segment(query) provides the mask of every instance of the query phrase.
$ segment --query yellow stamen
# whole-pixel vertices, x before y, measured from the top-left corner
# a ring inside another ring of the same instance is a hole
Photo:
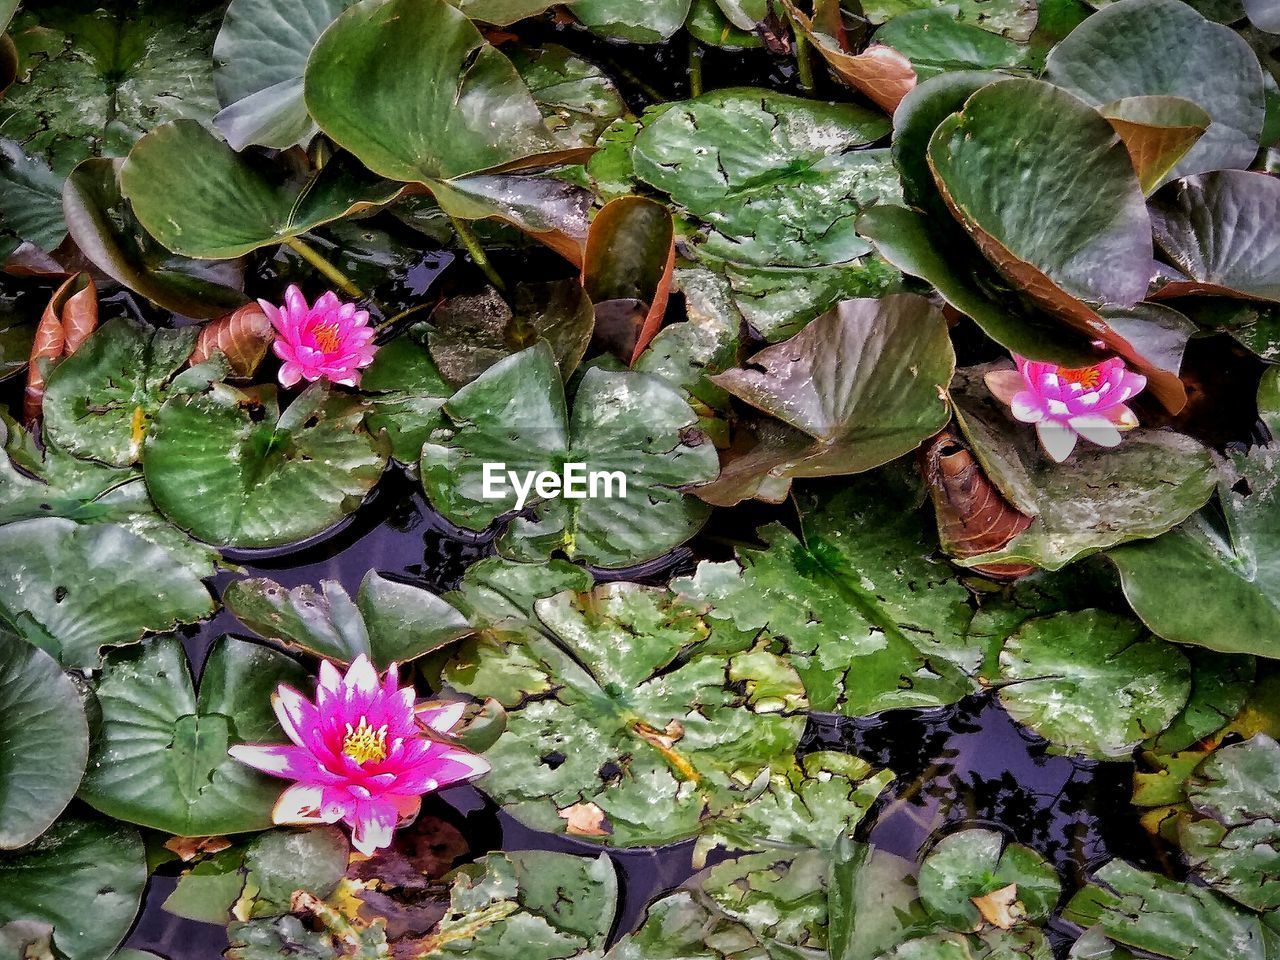
[[[1079,384],[1086,389],[1095,389],[1101,381],[1101,373],[1097,365],[1083,368],[1060,368],[1057,372],[1059,379],[1065,382]]]
[[[375,730],[369,726],[365,718],[361,717],[358,725],[354,730],[350,723],[346,723],[346,734],[343,744],[343,753],[360,764],[372,761],[377,762],[385,759],[387,755],[386,742],[388,728],[386,724]]]
[[[326,353],[334,351],[339,345],[339,329],[337,323],[327,323],[316,327],[313,331],[313,335],[317,348]]]

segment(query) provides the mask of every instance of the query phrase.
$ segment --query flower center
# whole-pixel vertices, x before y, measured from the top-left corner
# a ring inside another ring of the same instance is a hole
[[[343,742],[342,752],[360,765],[370,761],[381,761],[387,757],[386,740],[388,728],[385,724],[376,730],[370,726],[365,718],[361,717],[358,726],[354,729],[350,723],[346,723],[346,735]]]
[[[1101,381],[1101,370],[1096,366],[1080,368],[1059,368],[1056,373],[1062,382],[1078,384],[1087,389],[1095,389]]]
[[[313,336],[318,349],[327,353],[332,352],[338,348],[340,342],[338,325],[334,322],[318,325],[313,331]]]

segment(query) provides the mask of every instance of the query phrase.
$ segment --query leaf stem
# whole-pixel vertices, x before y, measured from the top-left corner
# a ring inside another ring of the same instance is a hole
[[[810,45],[807,37],[799,25],[792,21],[794,46],[794,55],[797,65],[799,81],[806,92],[813,93],[816,87],[810,51]]]
[[[357,300],[369,300],[368,295],[335,265],[314,248],[298,237],[284,239],[283,244],[293,251],[347,295]]]
[[[457,218],[450,214],[446,214],[458,237],[470,255],[472,260],[483,272],[490,282],[500,293],[506,291],[506,285],[493,267],[469,224]]]
[[[688,39],[688,72],[690,87],[690,97],[699,97],[703,92],[703,57],[702,50],[696,39],[691,34]]]

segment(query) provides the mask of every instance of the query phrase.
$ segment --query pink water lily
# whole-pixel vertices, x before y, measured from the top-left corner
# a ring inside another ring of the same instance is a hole
[[[354,386],[358,385],[361,369],[372,362],[376,348],[372,343],[376,331],[369,324],[368,311],[357,310],[355,304],[341,302],[333,292],[325,292],[311,306],[295,284],[286,290],[284,306],[277,307],[263,300],[258,301],[278,334],[272,349],[283,362],[279,372],[280,384],[290,388],[302,380],[315,381],[323,378],[333,383]]]
[[[1113,357],[1093,366],[1070,368],[1034,361],[1015,355],[1017,369],[987,372],[985,380],[993,395],[1010,406],[1014,417],[1021,422],[1035,424],[1041,444],[1050,458],[1061,463],[1072,453],[1079,437],[1104,447],[1116,447],[1121,441],[1121,433],[1137,426],[1139,421],[1125,403],[1146,387],[1146,377],[1127,370],[1123,359]]]
[[[298,781],[284,790],[272,814],[276,824],[331,824],[341,820],[351,827],[353,846],[366,855],[390,844],[394,828],[417,815],[422,795],[489,772],[487,761],[460,748],[432,738],[427,732],[446,733],[456,725],[465,707],[459,703],[418,707],[413,687],[400,687],[394,663],[382,680],[369,660],[361,654],[343,676],[328,660],[321,663],[315,702],[285,684],[273,696],[274,710],[292,745],[238,745],[230,748],[230,756],[267,774]]]

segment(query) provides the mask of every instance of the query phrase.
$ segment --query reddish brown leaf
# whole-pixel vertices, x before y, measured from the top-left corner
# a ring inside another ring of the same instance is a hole
[[[58,360],[74,352],[97,326],[98,304],[95,284],[87,274],[81,273],[66,280],[53,294],[37,326],[28,368],[28,377],[23,406],[24,417],[29,424],[34,424],[40,418],[47,374]]]
[[[958,433],[948,427],[921,446],[919,456],[921,469],[935,507],[940,540],[944,551],[960,560],[1000,550],[1030,526],[1033,519],[1012,506],[991,482],[967,445]],[[1032,565],[1014,563],[997,563],[973,567],[974,571],[995,580],[1014,580],[1037,569]]]
[[[274,329],[266,315],[257,304],[248,304],[223,317],[205,324],[199,335],[189,360],[190,365],[201,364],[218,352],[224,355],[236,376],[246,378],[251,377],[265,356],[274,336]]]

